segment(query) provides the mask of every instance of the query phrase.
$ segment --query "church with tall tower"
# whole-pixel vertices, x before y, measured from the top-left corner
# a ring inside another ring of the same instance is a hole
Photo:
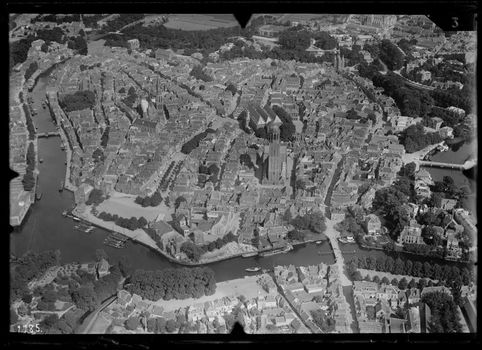
[[[280,127],[282,122],[277,115],[274,120],[268,125],[269,139],[269,145],[266,145],[264,154],[267,156],[266,163],[267,161],[267,168],[266,176],[262,184],[284,186],[287,175],[286,163],[287,157],[287,150],[286,145],[281,144],[280,139]]]

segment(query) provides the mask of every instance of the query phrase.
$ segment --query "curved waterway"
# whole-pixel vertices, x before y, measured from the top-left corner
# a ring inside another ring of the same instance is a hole
[[[74,202],[73,193],[66,190],[59,192],[60,183],[64,180],[66,167],[65,163],[66,155],[61,149],[61,139],[58,137],[38,138],[39,156],[44,161],[39,164],[39,186],[43,197],[31,207],[22,225],[11,234],[10,248],[12,253],[19,256],[29,250],[38,252],[57,248],[61,251],[63,263],[74,262],[86,262],[94,260],[96,249],[104,249],[112,261],[116,261],[123,256],[129,257],[134,267],[144,269],[160,269],[168,267],[179,267],[180,265],[170,262],[161,255],[142,245],[131,241],[121,250],[104,245],[103,241],[109,232],[96,227],[91,233],[85,233],[74,228],[76,222],[61,215],[64,210],[72,208]],[[244,270],[255,265],[266,269],[281,264],[286,265],[292,263],[298,265],[316,264],[322,261],[330,264],[335,262],[328,242],[321,245],[311,244],[297,247],[289,253],[276,255],[269,257],[235,258],[207,265],[214,270],[218,281],[242,277],[249,273]],[[45,99],[45,92],[49,76],[43,75],[39,79],[32,92],[33,106],[38,112],[33,121],[38,133],[56,131],[56,127],[52,121],[49,111],[42,108],[42,103]]]
[[[36,252],[55,249],[60,249],[63,263],[76,262],[88,262],[94,260],[96,249],[104,249],[113,264],[124,256],[128,257],[134,268],[149,270],[182,266],[171,262],[152,250],[138,243],[129,241],[123,249],[117,249],[104,245],[103,241],[109,232],[96,227],[91,233],[85,233],[74,228],[76,222],[61,215],[64,210],[71,209],[74,203],[73,194],[66,190],[59,192],[60,183],[64,180],[66,167],[65,163],[66,157],[65,152],[61,150],[61,142],[59,137],[52,137],[38,139],[39,157],[44,159],[40,166],[39,185],[43,197],[32,206],[22,225],[11,234],[10,249],[13,254],[20,256],[29,250]],[[323,262],[329,264],[334,263],[334,257],[330,245],[327,241],[319,245],[312,243],[295,247],[293,251],[268,257],[235,258],[206,265],[214,270],[217,282],[242,277],[249,274],[245,269],[251,267],[271,268],[277,265],[287,265],[304,266]],[[38,112],[33,121],[39,132],[47,132],[56,131],[56,127],[53,123],[48,109],[42,109],[42,103],[45,99],[45,92],[49,76],[43,75],[39,79],[32,93],[35,108]],[[341,245],[346,260],[362,255],[377,257],[387,255],[383,251],[359,249],[355,244]],[[415,256],[411,256],[412,260],[417,260]]]

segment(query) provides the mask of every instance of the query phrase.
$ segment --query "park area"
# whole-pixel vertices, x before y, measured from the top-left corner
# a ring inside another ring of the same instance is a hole
[[[261,275],[256,276],[252,276],[228,281],[216,283],[216,291],[213,295],[205,296],[196,299],[191,298],[180,300],[176,299],[166,300],[158,300],[155,304],[162,307],[165,312],[173,311],[199,303],[203,303],[230,296],[239,296],[243,295],[246,299],[251,299],[260,296],[264,296],[268,294],[257,282]]]
[[[121,217],[128,218],[133,216],[137,218],[144,217],[148,222],[153,221],[161,214],[161,219],[165,217],[170,219],[170,215],[173,211],[163,203],[155,207],[144,207],[134,202],[136,196],[120,195],[113,194],[113,195],[98,205],[97,210],[99,213],[103,211],[112,215],[116,214]]]
[[[232,15],[228,14],[203,15],[199,14],[177,14],[169,16],[168,22],[164,24],[165,27],[173,29],[179,29],[188,31],[207,30],[219,28],[224,28],[237,26],[238,24],[236,20]]]

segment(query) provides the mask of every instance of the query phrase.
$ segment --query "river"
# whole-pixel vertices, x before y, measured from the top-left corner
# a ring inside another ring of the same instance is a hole
[[[39,156],[44,161],[40,165],[39,185],[43,197],[31,207],[22,225],[11,234],[10,247],[11,253],[20,256],[29,250],[38,252],[47,250],[60,249],[62,257],[62,263],[77,262],[83,263],[93,261],[96,249],[104,249],[108,255],[111,263],[115,263],[123,256],[128,257],[134,268],[148,270],[161,269],[169,267],[180,267],[180,265],[172,263],[162,256],[141,244],[129,241],[123,249],[112,248],[103,244],[104,238],[108,235],[108,231],[96,228],[89,234],[76,230],[74,221],[61,215],[64,210],[71,209],[74,203],[73,194],[66,190],[59,192],[59,186],[65,175],[66,166],[64,163],[66,159],[65,152],[61,150],[60,137],[40,138],[38,142]],[[295,247],[293,251],[268,257],[236,258],[207,265],[214,270],[218,282],[242,277],[248,274],[245,269],[250,267],[259,266],[263,268],[271,268],[277,265],[288,265],[303,266],[321,263],[334,264],[334,257],[330,245],[327,241],[320,245],[308,244]],[[33,121],[39,132],[47,132],[56,131],[56,127],[53,123],[48,109],[43,109],[41,103],[45,98],[45,90],[47,85],[48,77],[44,75],[40,77],[32,93],[34,105],[38,112],[37,116],[33,117]],[[387,255],[382,251],[374,250],[370,251],[358,248],[354,243],[340,246],[347,261],[356,256],[363,255],[377,257]],[[430,171],[437,171],[440,169],[430,169]],[[414,261],[417,257],[411,256]]]

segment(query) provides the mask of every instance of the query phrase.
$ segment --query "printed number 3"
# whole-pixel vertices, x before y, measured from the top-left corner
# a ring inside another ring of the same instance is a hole
[[[453,22],[452,23],[452,28],[457,28],[459,24],[458,23],[458,17],[453,17],[451,18]]]

